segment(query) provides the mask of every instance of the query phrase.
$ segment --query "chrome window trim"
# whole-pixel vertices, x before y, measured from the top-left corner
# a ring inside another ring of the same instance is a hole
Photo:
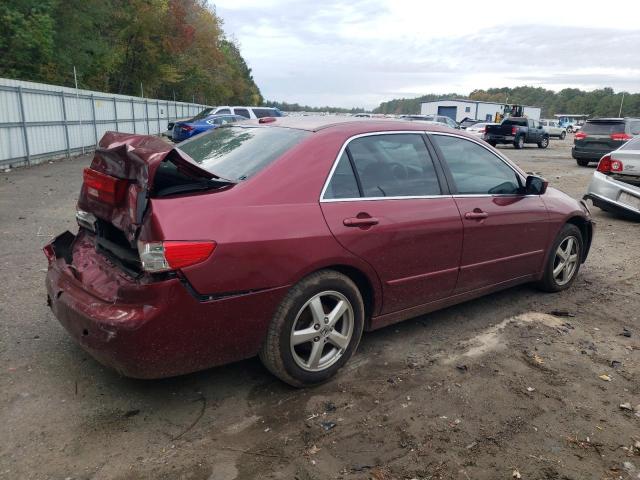
[[[399,130],[395,131],[386,131],[370,132],[354,135],[348,138],[343,144],[339,151],[337,156],[334,160],[332,167],[323,186],[320,196],[319,203],[331,203],[349,201],[390,200],[423,199],[450,197],[452,195],[436,195],[414,196],[373,197],[355,197],[335,199],[325,199],[324,196],[336,169],[339,161],[346,149],[349,143],[355,139],[372,136],[400,134],[412,134],[422,136],[429,132],[421,130]],[[428,150],[426,144],[424,148]]]

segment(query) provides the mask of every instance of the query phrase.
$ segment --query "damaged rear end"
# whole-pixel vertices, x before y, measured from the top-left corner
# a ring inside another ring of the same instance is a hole
[[[212,239],[166,239],[155,227],[151,199],[223,191],[235,185],[201,168],[182,153],[158,138],[108,132],[102,139],[91,164],[83,173],[83,183],[77,206],[78,234],[64,232],[43,248],[49,262],[47,281],[48,302],[57,318],[75,339],[98,360],[128,376],[143,378],[164,377],[197,370],[230,360],[224,352],[211,352],[203,356],[193,355],[193,349],[198,348],[193,329],[212,327],[204,322],[205,316],[216,313],[210,304],[206,304],[190,287],[181,269],[203,262],[213,254],[217,243]],[[188,328],[176,329],[176,321],[184,321]],[[175,319],[176,307],[181,318]]]

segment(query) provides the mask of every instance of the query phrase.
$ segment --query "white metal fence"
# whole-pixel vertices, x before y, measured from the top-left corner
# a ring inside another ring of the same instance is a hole
[[[106,131],[115,131],[144,134],[158,134],[166,130],[168,121],[190,117],[202,110],[206,105],[127,96],[0,78],[0,167],[27,165],[53,158],[91,151]]]

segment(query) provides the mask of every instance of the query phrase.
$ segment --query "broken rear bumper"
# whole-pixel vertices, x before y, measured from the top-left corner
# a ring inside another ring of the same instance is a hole
[[[210,301],[201,301],[191,293],[178,277],[147,283],[127,277],[97,252],[88,250],[89,243],[70,234],[63,239],[64,234],[44,248],[52,247],[55,256],[50,259],[46,282],[49,303],[55,316],[78,344],[102,364],[109,366],[126,376],[138,378],[160,378],[183,374],[251,357],[257,353],[265,336],[271,318],[286,291],[285,287],[227,297]],[[76,268],[68,259],[76,263],[80,257],[86,262]]]

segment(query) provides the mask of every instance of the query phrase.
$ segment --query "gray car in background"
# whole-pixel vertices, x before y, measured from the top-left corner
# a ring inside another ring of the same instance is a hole
[[[614,213],[640,221],[640,137],[635,137],[616,150],[605,155],[600,159],[597,169],[594,173],[586,194],[583,199],[590,199],[597,208]]]

